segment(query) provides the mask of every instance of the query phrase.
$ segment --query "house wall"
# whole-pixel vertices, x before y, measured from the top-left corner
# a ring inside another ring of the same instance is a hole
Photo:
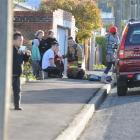
[[[45,39],[47,36],[47,31],[51,29],[53,29],[54,35],[57,39],[60,45],[60,50],[62,54],[66,54],[68,46],[67,40],[69,35],[75,38],[75,20],[71,13],[64,11],[59,9],[51,13],[42,13],[34,11],[15,11],[14,18],[14,30],[16,30],[21,31],[25,39],[25,44],[29,44],[28,42],[34,38],[34,35],[37,30],[43,30],[45,33]],[[67,70],[67,61],[65,58],[64,62],[65,66],[65,74]],[[30,44],[31,46],[31,43]]]
[[[28,40],[33,39],[34,35],[34,33],[38,30],[42,30],[44,31],[46,36],[47,36],[47,31],[51,29],[53,29],[56,39],[57,37],[57,30],[58,26],[62,27],[63,28],[68,29],[68,32],[69,30],[71,37],[72,35],[74,39],[75,37],[75,20],[71,13],[65,12],[62,10],[57,10],[52,13],[44,13],[33,11],[15,11],[14,14],[14,30],[17,31],[17,30],[22,32],[26,40]]]
[[[53,15],[52,13],[47,14],[38,12],[24,11],[20,12],[22,11],[16,11],[14,14],[14,30],[17,31],[21,31],[24,36],[25,40],[30,40],[34,38],[34,35],[37,30],[43,30],[47,35],[47,31],[50,29],[52,29]]]
[[[53,12],[53,29],[55,32],[56,37],[57,35],[57,27],[59,26],[69,30],[70,31],[70,35],[74,38],[75,38],[75,19],[73,15],[72,17],[72,14],[68,12],[64,11],[60,9],[59,9]]]

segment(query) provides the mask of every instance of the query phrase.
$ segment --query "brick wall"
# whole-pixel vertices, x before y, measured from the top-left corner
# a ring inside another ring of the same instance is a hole
[[[26,45],[28,41],[33,39],[34,37],[34,35],[37,30],[41,30],[45,31],[45,36],[46,38],[47,31],[51,29],[52,29],[53,18],[53,14],[49,13],[47,14],[38,12],[24,11],[20,12],[22,11],[16,11],[14,14],[14,31],[18,31],[22,32],[23,35],[25,39],[25,43]]]
[[[75,20],[71,13],[64,11],[59,9],[51,13],[44,13],[33,11],[15,11],[14,16],[14,30],[17,31],[21,31],[24,36],[25,40],[25,44],[34,38],[34,35],[37,30],[43,30],[45,33],[45,39],[47,36],[47,31],[51,29],[53,29],[55,34],[56,39],[57,37],[57,27],[60,26],[66,28],[68,28],[70,30],[70,34],[74,37],[75,37]]]

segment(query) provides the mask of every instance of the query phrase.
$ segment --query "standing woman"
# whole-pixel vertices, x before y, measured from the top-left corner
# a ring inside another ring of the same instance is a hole
[[[120,42],[119,37],[117,32],[117,28],[116,26],[112,26],[109,28],[109,32],[106,37],[107,44],[106,59],[107,65],[106,69],[105,69],[103,74],[101,78],[101,81],[105,83],[108,83],[107,79],[106,81],[107,76],[113,65],[115,65],[116,57],[116,52],[117,46],[118,46]]]
[[[33,75],[37,78],[35,79],[40,79],[40,77],[39,73],[41,68],[40,67],[41,56],[40,53],[39,48],[40,42],[42,39],[44,35],[44,31],[40,30],[38,30],[35,34],[35,38],[32,43],[32,53],[31,57],[32,61],[32,65]]]

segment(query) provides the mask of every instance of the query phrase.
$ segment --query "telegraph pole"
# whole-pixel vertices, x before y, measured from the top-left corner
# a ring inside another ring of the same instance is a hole
[[[121,33],[121,16],[122,16],[121,12],[122,0],[115,0],[114,5],[114,12],[115,20],[115,24],[118,28],[119,36]]]
[[[12,10],[13,6],[12,4],[12,0],[0,0],[0,32],[1,30],[0,37],[0,74],[0,140],[6,140],[7,138],[7,124],[8,118],[9,102],[9,98],[11,90],[11,76],[12,58],[12,43],[12,25],[13,27],[12,18]]]
[[[132,10],[131,18],[137,19],[137,11],[138,7],[137,9],[138,5],[138,1],[136,0],[131,0],[131,12]]]

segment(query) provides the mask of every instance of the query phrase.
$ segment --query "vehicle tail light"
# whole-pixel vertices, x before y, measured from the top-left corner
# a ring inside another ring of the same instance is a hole
[[[128,74],[127,77],[129,78],[133,78],[134,75],[132,74]]]
[[[125,50],[119,50],[119,58],[121,59],[125,58],[124,51]]]
[[[118,57],[121,59],[125,58],[124,51],[125,47],[125,43],[126,37],[128,31],[128,27],[126,26],[122,34],[121,45],[120,43],[119,52],[118,56],[119,55]]]

